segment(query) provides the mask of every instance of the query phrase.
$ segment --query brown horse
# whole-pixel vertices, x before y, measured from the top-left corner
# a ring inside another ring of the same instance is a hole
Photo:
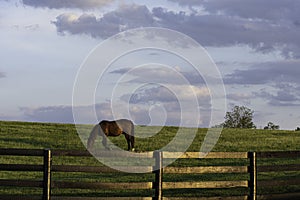
[[[106,149],[110,149],[107,146],[107,136],[118,136],[122,134],[124,134],[125,137],[127,141],[128,147],[128,152],[130,149],[134,152],[134,139],[135,141],[134,134],[134,125],[132,121],[125,119],[119,119],[121,120],[111,121],[104,120],[99,123],[99,124],[95,125],[91,132],[87,142],[87,148],[91,150],[98,134],[103,137],[102,142],[102,143]]]

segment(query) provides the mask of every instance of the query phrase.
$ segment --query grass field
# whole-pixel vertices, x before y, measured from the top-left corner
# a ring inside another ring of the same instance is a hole
[[[71,124],[30,123],[26,122],[10,122],[0,121],[0,148],[40,148],[63,149],[85,149],[85,148],[77,133],[75,126]],[[217,144],[212,151],[275,151],[300,150],[300,132],[294,131],[277,130],[271,131],[271,130],[237,129],[224,129],[221,134]],[[136,135],[145,135],[148,133],[152,134],[154,130],[160,130],[159,133],[149,138],[136,138],[136,147],[138,151],[148,151],[158,149],[168,143],[175,135],[178,129],[177,127],[158,127],[136,126],[135,129]],[[199,128],[196,136],[188,151],[199,151],[204,137],[207,131],[205,128]],[[111,138],[112,142],[125,149],[127,149],[127,145],[123,136],[119,137]],[[93,127],[88,125],[85,127],[88,131]]]
[[[74,150],[86,150],[77,133],[75,126],[70,124],[29,123],[27,122],[12,122],[0,121],[0,148],[36,148],[40,149],[44,148]],[[274,131],[266,130],[230,129],[224,129],[213,151],[243,152],[250,151],[277,151],[300,150],[300,132],[279,130]],[[141,152],[159,149],[169,143],[174,137],[179,127],[158,127],[136,126],[135,129],[136,135],[152,135],[155,130],[160,130],[159,133],[148,138],[136,138],[136,150]],[[115,174],[93,174],[75,173],[66,175],[62,173],[53,173],[53,180],[69,180],[76,181],[80,180],[109,182],[112,181],[124,182],[133,181],[153,181],[153,174],[140,175],[123,173],[117,177]],[[193,174],[181,176],[173,175],[168,175],[164,177],[165,181],[192,180],[231,180],[248,179],[247,175],[241,174],[229,174],[225,176],[207,175],[197,175]],[[180,196],[194,196],[202,193],[207,196],[216,195],[238,195],[245,192],[240,189],[234,190],[220,190],[196,190],[174,191],[170,190],[165,192],[168,196],[168,192]],[[226,160],[221,161],[211,160],[191,160],[179,160],[172,164],[176,166],[223,165],[233,165],[246,163],[242,160],[238,161]],[[115,195],[115,191],[102,191],[86,190],[82,191],[68,190],[58,191],[54,190],[53,193],[59,195],[78,195],[97,196],[102,195],[111,196]],[[98,161],[92,158],[76,159],[69,157],[67,158],[54,158],[53,162],[57,164],[69,164],[102,165]],[[0,172],[0,179],[20,178],[29,179],[37,179],[41,177],[41,173],[35,172],[28,173],[20,172]],[[280,173],[260,173],[258,179],[271,180],[287,178],[300,178],[300,172],[284,172]],[[43,162],[41,158],[16,157],[4,156],[0,158],[0,163],[29,163],[34,164]],[[207,129],[194,129],[198,133],[187,151],[199,151]],[[38,193],[41,191],[28,189],[0,188],[0,194],[22,194],[27,192]],[[258,161],[261,165],[285,163],[300,164],[300,158],[292,160],[278,160]],[[120,196],[141,196],[139,195],[152,196],[151,191],[121,191]],[[285,188],[271,188],[269,192],[300,192],[300,187],[288,186]],[[110,139],[112,142],[121,148],[126,149],[127,145],[123,136]],[[84,127],[88,133],[93,126],[86,125]],[[101,145],[100,139],[96,145]]]

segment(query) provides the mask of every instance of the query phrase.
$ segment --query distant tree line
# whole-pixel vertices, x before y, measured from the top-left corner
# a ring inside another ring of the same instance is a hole
[[[275,123],[269,122],[268,122],[267,126],[264,127],[265,130],[279,130],[280,126],[278,125],[273,124]]]
[[[253,122],[253,115],[254,111],[244,106],[234,106],[231,111],[226,112],[225,119],[226,120],[222,123],[218,125],[213,126],[213,128],[241,128],[254,129],[257,127],[256,126]],[[280,128],[280,126],[275,124],[272,122],[268,122],[266,126],[264,126],[264,130],[279,130]],[[296,131],[300,131],[300,127],[298,127],[294,130]]]

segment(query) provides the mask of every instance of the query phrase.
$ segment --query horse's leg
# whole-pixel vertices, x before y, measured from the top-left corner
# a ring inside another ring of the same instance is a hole
[[[135,151],[134,146],[135,148],[135,143],[134,130],[134,126],[132,122],[131,124],[131,128],[130,133],[131,131],[130,136],[131,149],[132,147],[132,149],[130,150]]]
[[[131,146],[132,149],[130,150],[135,151],[134,146],[135,141],[135,137],[134,136],[130,136],[130,140]]]
[[[126,134],[128,133],[123,132],[123,133],[125,136],[128,146],[128,152],[131,148],[130,142],[131,138],[130,140],[130,135]]]

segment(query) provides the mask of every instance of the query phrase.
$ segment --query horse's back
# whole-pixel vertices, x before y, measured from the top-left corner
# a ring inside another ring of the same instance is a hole
[[[124,132],[128,134],[132,134],[134,129],[134,125],[132,121],[127,119],[118,119],[120,120],[116,120],[115,122],[120,129],[122,129],[122,132]]]
[[[99,124],[104,132],[108,133],[109,134],[115,135],[119,135],[123,133],[124,132],[128,134],[132,134],[134,129],[134,125],[132,121],[127,119],[120,119],[118,120],[112,121],[102,120]]]

